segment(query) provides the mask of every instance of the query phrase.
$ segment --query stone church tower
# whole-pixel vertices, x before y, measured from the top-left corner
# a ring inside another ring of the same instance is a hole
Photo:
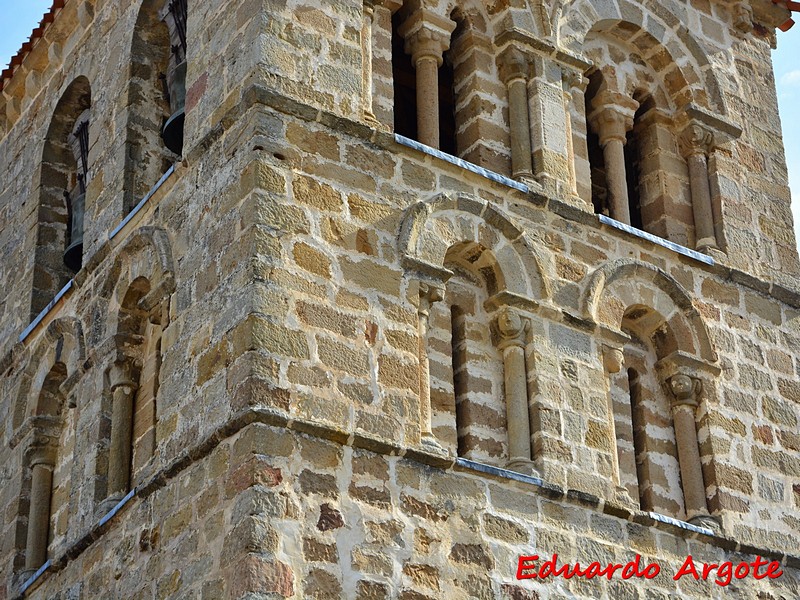
[[[57,0],[0,78],[0,599],[400,599],[725,598],[791,600],[800,590],[800,278],[770,52],[791,14],[770,0]],[[662,570],[656,577],[518,578],[519,556],[553,557],[562,565],[654,563]],[[690,554],[702,563],[778,561],[781,576],[748,573],[722,587],[722,566],[706,579],[672,578]]]

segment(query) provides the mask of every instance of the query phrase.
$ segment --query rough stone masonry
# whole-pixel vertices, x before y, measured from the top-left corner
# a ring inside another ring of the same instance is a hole
[[[57,0],[0,78],[0,599],[239,599],[294,598],[401,599],[722,598],[791,600],[800,585],[800,276],[770,52],[791,13],[769,0],[456,0]],[[662,573],[652,578],[517,578],[520,556],[554,556],[564,565],[659,564]],[[691,556],[696,565],[778,562],[782,576],[733,578],[724,588],[712,578],[672,577]]]

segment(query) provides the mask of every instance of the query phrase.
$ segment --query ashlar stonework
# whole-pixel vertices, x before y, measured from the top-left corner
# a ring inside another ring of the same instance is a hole
[[[182,598],[512,599],[607,598],[796,598],[800,582],[800,276],[770,52],[790,13],[770,0],[572,0],[564,2],[454,0],[58,0],[0,78],[0,509],[0,598]],[[654,578],[517,578],[518,558],[534,555],[568,564],[658,563],[663,573]],[[689,555],[699,564],[777,561],[783,574],[776,578],[672,580]]]

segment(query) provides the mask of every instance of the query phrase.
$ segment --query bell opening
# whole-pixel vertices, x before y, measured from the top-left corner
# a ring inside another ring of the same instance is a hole
[[[70,227],[69,244],[64,253],[64,263],[68,268],[74,272],[79,271],[82,265],[83,245],[83,232],[85,201],[85,193],[78,193],[68,205],[68,210],[70,218]]]
[[[183,134],[185,115],[185,109],[181,108],[171,115],[164,125],[162,132],[162,136],[164,143],[168,149],[178,155],[181,155],[183,144]]]

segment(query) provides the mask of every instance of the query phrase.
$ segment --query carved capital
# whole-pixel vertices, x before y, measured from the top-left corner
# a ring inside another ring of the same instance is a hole
[[[562,82],[565,92],[572,93],[573,88],[584,93],[589,83],[589,79],[584,76],[584,74],[576,70],[569,68],[562,68]]]
[[[635,112],[639,106],[638,102],[631,98],[617,93],[605,91],[598,94],[591,102],[592,111],[588,118],[593,130],[597,133],[601,145],[605,146],[609,141],[616,140],[626,143],[626,133],[632,129]]]
[[[680,138],[681,149],[685,157],[697,155],[707,156],[709,153],[714,143],[714,135],[708,128],[697,122],[691,122],[682,132]]]
[[[699,397],[702,390],[702,381],[698,378],[692,377],[682,373],[678,373],[667,380],[668,387],[672,395],[672,407],[685,406],[696,407],[699,401]]]
[[[431,306],[436,302],[442,300],[444,296],[444,292],[443,288],[426,282],[419,282],[419,295],[418,314],[422,317],[428,318]]]
[[[426,9],[421,9],[414,12],[400,27],[398,31],[405,41],[405,50],[412,58],[412,63],[416,65],[419,60],[427,57],[434,58],[440,67],[443,62],[443,54],[450,48],[451,35],[456,26],[455,22]]]
[[[530,328],[530,324],[528,320],[522,317],[516,310],[506,307],[501,310],[493,323],[493,329],[496,336],[496,344],[501,351],[510,346],[523,347],[527,340],[527,333]]]
[[[26,452],[29,466],[44,465],[54,467],[56,459],[59,439],[57,435],[48,435],[44,433],[37,432],[34,436]]]
[[[133,375],[135,364],[133,359],[129,357],[114,362],[108,369],[108,375],[110,387],[113,394],[119,388],[127,388],[131,391],[137,388]]]
[[[624,354],[622,349],[618,347],[605,344],[603,344],[603,364],[604,368],[607,373],[618,373],[622,368],[624,364]]]
[[[527,81],[529,76],[530,68],[528,59],[524,53],[516,47],[510,46],[503,51],[498,60],[501,78],[503,82],[507,85],[512,81],[519,79]]]

